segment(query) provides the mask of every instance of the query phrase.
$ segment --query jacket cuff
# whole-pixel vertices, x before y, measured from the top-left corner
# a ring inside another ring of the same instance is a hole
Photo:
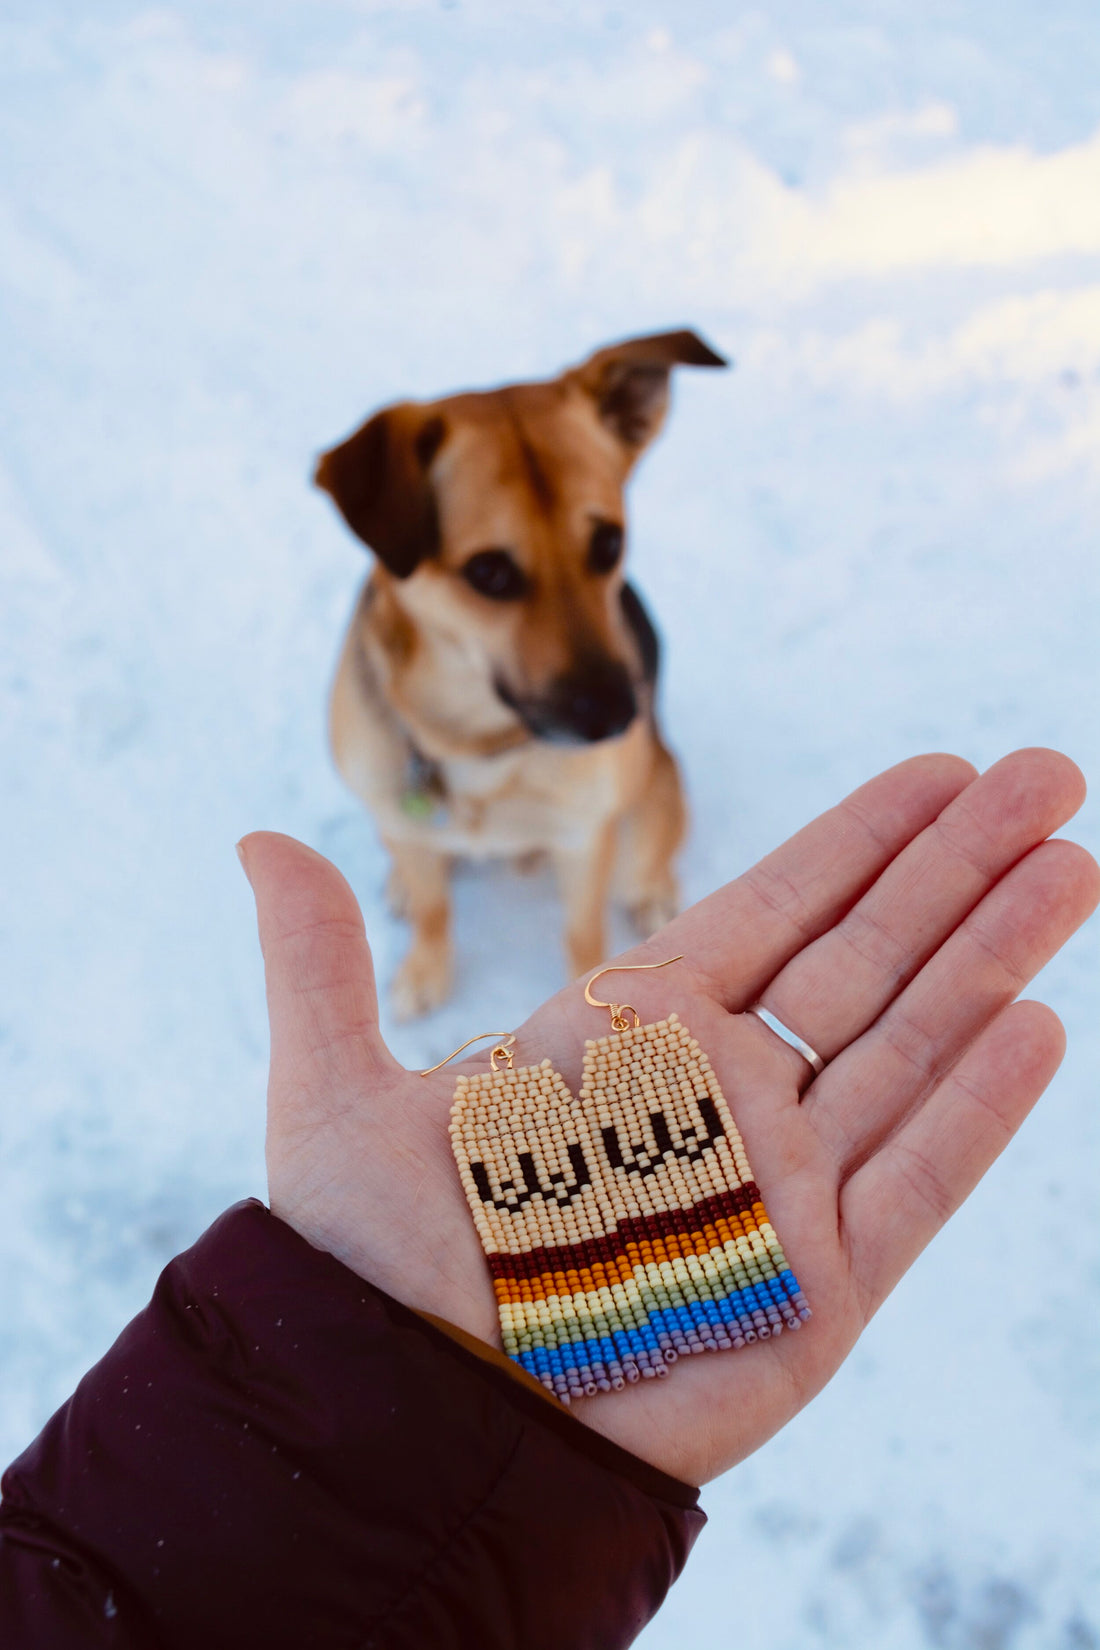
[[[568,1444],[608,1469],[625,1477],[643,1493],[688,1511],[698,1511],[700,1490],[668,1474],[578,1421],[553,1394],[518,1364],[496,1348],[434,1314],[406,1307],[379,1290],[375,1291],[400,1312],[407,1312],[473,1358],[486,1380],[507,1383],[500,1388],[503,1396],[527,1415],[557,1433]]]

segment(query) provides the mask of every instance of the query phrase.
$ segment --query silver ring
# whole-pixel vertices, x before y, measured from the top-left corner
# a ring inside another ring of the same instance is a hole
[[[813,1050],[813,1048],[783,1023],[760,1002],[756,1002],[746,1011],[755,1015],[808,1062],[816,1075],[823,1071],[826,1062]]]

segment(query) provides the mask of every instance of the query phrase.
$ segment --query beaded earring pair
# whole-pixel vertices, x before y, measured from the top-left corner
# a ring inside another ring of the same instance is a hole
[[[629,1004],[603,1003],[590,994],[600,969],[585,986],[586,1002],[611,1011],[611,1034],[586,1041],[579,1099],[547,1058],[537,1065],[513,1068],[514,1033],[502,1034],[491,1051],[489,1071],[458,1076],[449,1131],[459,1174],[489,1266],[498,1305],[504,1351],[564,1402],[666,1375],[679,1356],[733,1349],[798,1328],[811,1313],[765,1210],[738,1131],[706,1054],[675,1013],[645,1026]]]

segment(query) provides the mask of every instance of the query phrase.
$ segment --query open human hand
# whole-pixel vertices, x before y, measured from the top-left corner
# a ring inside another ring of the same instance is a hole
[[[1045,839],[1080,807],[1085,785],[1075,765],[1053,751],[1014,753],[980,777],[958,757],[918,756],[877,777],[619,961],[656,963],[681,951],[684,960],[656,974],[635,974],[623,990],[646,1021],[677,1011],[710,1057],[785,1250],[815,1313],[805,1330],[726,1354],[681,1360],[668,1379],[573,1403],[579,1419],[665,1471],[696,1484],[725,1470],[769,1438],[830,1379],[882,1301],[1002,1150],[1057,1068],[1065,1045],[1060,1021],[1042,1004],[1013,999],[1087,916],[1100,896],[1100,871],[1079,846]],[[357,901],[337,869],[290,837],[255,832],[240,847],[256,897],[272,1031],[267,1153],[271,1210],[308,1239],[408,1305],[438,1315],[499,1348],[498,1318],[487,1267],[451,1154],[447,1124],[457,1071],[484,1066],[484,1054],[424,1078],[401,1067],[382,1042],[370,954]],[[575,982],[550,999],[517,1030],[516,1065],[550,1059],[576,1093],[586,1038],[607,1030]],[[828,1062],[821,1075],[747,1008],[759,999]]]

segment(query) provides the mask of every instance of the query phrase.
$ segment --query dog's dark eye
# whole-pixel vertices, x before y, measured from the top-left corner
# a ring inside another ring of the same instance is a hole
[[[491,549],[475,553],[461,568],[462,575],[475,591],[494,600],[513,600],[525,595],[528,584],[527,576],[506,550]]]
[[[602,521],[594,526],[590,539],[588,557],[590,567],[597,573],[607,573],[615,567],[621,557],[623,546],[623,530],[618,524]]]

